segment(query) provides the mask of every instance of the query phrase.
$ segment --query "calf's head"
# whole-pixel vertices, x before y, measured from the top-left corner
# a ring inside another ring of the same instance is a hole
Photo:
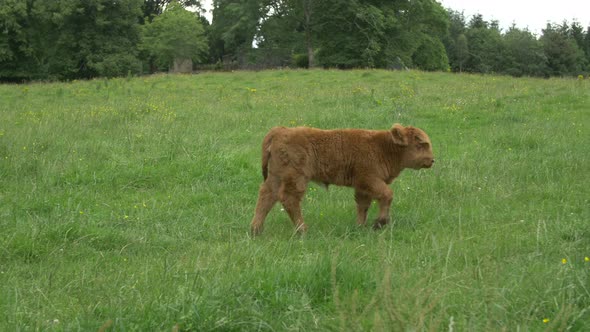
[[[426,133],[421,129],[409,126],[408,127],[404,127],[399,124],[394,124],[391,130],[394,143],[403,147],[403,152],[401,156],[402,160],[402,166],[405,168],[419,169],[424,168],[430,168],[434,163],[434,156],[430,139]]]

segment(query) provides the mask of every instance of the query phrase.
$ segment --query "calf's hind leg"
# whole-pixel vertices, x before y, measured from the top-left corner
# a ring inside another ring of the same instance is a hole
[[[278,199],[278,182],[270,177],[269,176],[261,186],[259,191],[259,195],[257,203],[254,217],[251,223],[251,233],[253,236],[258,235],[262,232],[265,219],[268,214]]]
[[[289,178],[282,181],[279,191],[279,199],[289,216],[295,227],[297,232],[304,233],[307,231],[307,225],[304,223],[301,208],[301,201],[305,193],[305,190],[307,186],[307,181],[303,178]]]

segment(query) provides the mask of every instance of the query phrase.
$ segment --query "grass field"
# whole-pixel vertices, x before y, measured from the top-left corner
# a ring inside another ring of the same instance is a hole
[[[375,71],[322,71],[317,70],[220,73],[21,85],[0,85],[0,331],[66,330],[111,331],[259,331],[362,331],[520,331],[590,331],[590,80],[554,79],[549,80],[435,73]],[[285,212],[277,205],[266,221],[264,234],[252,240],[248,233],[261,180],[259,143],[272,125],[389,129],[394,122],[421,127],[431,136],[437,162],[433,170],[405,171],[393,184],[392,224],[381,231],[357,227],[352,189],[332,187],[327,191],[310,184],[302,207],[310,231],[304,237],[296,236]]]

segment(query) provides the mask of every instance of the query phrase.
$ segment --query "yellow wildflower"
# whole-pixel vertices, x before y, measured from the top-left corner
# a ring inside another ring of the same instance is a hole
[[[550,320],[548,318],[544,318],[543,320],[543,324],[544,322],[545,324],[549,322]]]
[[[568,259],[564,258],[561,260],[562,264],[566,264],[567,262],[567,260]]]
[[[585,257],[585,262],[590,262],[590,257]]]

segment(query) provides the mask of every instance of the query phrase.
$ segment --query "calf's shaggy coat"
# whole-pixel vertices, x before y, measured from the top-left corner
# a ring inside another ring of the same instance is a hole
[[[251,224],[251,231],[254,236],[261,233],[266,216],[277,201],[280,201],[298,231],[305,232],[307,227],[303,220],[301,209],[301,201],[305,193],[308,182],[312,181],[326,185],[330,184],[354,188],[357,208],[357,223],[363,226],[366,222],[368,209],[373,199],[379,202],[379,215],[373,227],[377,229],[386,225],[389,220],[389,210],[393,197],[393,192],[388,185],[406,168],[418,169],[432,167],[434,160],[430,139],[426,133],[418,128],[394,124],[390,130],[372,130],[350,129],[324,130],[314,128],[302,127],[291,128],[279,127],[272,128],[262,141],[262,170],[264,181],[260,188],[255,214]]]

